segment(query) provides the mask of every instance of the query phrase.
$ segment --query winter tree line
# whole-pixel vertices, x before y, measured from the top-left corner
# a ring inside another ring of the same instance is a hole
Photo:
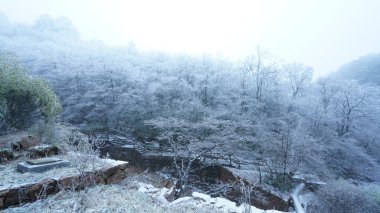
[[[31,76],[47,80],[59,98],[62,108],[59,121],[79,126],[83,131],[92,132],[114,129],[128,133],[141,142],[159,141],[160,145],[164,146],[171,142],[199,146],[212,146],[221,143],[220,151],[226,155],[256,163],[260,167],[264,167],[274,175],[271,180],[284,179],[297,173],[313,174],[324,180],[345,179],[355,183],[380,182],[380,172],[379,111],[379,86],[337,76],[313,79],[313,68],[300,63],[289,63],[280,59],[261,46],[251,51],[252,55],[240,61],[232,61],[220,56],[179,54],[150,51],[140,51],[132,43],[123,47],[109,47],[98,41],[83,41],[69,20],[65,18],[52,19],[48,16],[42,16],[32,25],[17,25],[10,23],[5,16],[0,15],[0,53],[13,55]],[[3,126],[18,128],[20,124],[3,122]]]

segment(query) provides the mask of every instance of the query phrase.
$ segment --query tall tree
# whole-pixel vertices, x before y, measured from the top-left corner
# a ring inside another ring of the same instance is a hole
[[[246,65],[246,69],[252,74],[255,93],[255,99],[258,101],[262,101],[263,98],[268,90],[274,85],[277,80],[277,60],[272,57],[268,51],[258,46],[254,55],[247,59]]]
[[[286,74],[287,79],[290,85],[292,90],[292,94],[293,98],[295,98],[302,92],[306,89],[307,85],[311,82],[313,74],[313,70],[311,67],[296,63],[293,63],[289,64],[285,64],[283,68]]]
[[[337,129],[338,135],[342,136],[347,133],[352,129],[353,122],[357,119],[366,117],[370,116],[370,111],[369,100],[370,94],[363,87],[359,87],[356,83],[352,82],[342,82],[338,89],[337,93],[334,100],[334,105],[335,113],[337,117]]]

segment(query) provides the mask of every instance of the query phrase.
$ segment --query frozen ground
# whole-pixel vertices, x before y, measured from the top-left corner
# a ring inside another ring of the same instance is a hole
[[[194,192],[192,196],[180,198],[172,202],[169,202],[163,199],[163,195],[171,191],[165,188],[160,189],[148,184],[136,182],[128,185],[98,185],[79,192],[71,191],[62,191],[45,199],[19,207],[6,209],[4,213],[15,213],[28,212],[32,213],[65,212],[84,212],[88,213],[93,212],[124,212],[137,213],[141,212],[154,213],[159,212],[172,213],[244,213],[244,206],[238,206],[233,202],[221,197],[213,198],[205,194]],[[265,211],[251,206],[251,213],[284,213],[276,210],[269,210]]]
[[[83,166],[81,169],[86,169],[90,170],[100,168],[104,166],[112,164],[112,161],[98,158],[93,158],[91,162],[84,163],[79,162],[77,156],[73,156],[69,154],[65,155],[61,155],[55,156],[61,159],[65,159],[71,162],[69,167],[58,168],[50,170],[40,173],[21,173],[17,172],[16,168],[19,161],[13,161],[3,166],[3,168],[0,172],[0,188],[21,184],[34,183],[41,181],[45,179],[52,179],[70,175],[79,174],[78,165]]]
[[[31,203],[21,207],[5,209],[5,213],[19,213],[23,212],[36,213],[60,212],[64,213],[69,212],[128,212],[132,213],[141,212],[153,213],[157,212],[174,213],[186,212],[191,213],[195,213],[222,212],[209,208],[200,208],[194,205],[180,204],[174,206],[170,205],[164,205],[155,198],[148,196],[144,193],[126,186],[116,185],[99,185],[80,192],[63,191],[46,199]]]

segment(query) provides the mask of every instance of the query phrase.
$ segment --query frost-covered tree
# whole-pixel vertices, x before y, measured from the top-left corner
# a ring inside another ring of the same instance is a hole
[[[308,86],[311,82],[313,74],[313,69],[310,67],[306,66],[302,64],[293,63],[291,64],[286,64],[283,66],[283,70],[284,70],[286,74],[285,74],[290,85],[292,92],[292,97],[295,98],[301,93],[305,91]]]
[[[62,119],[79,127],[83,130],[92,131],[115,129],[131,134],[140,142],[157,140],[158,135],[144,123],[164,119],[159,126],[160,131],[178,132],[171,130],[165,130],[164,127],[182,121],[187,125],[179,125],[177,129],[190,130],[179,132],[196,144],[222,142],[226,144],[218,152],[250,162],[260,161],[261,165],[265,162],[275,172],[282,174],[286,165],[285,173],[289,174],[297,171],[317,174],[326,177],[344,176],[344,163],[333,158],[334,150],[345,143],[352,146],[343,150],[341,156],[362,156],[359,164],[366,168],[376,168],[371,164],[380,160],[376,151],[380,149],[377,133],[380,128],[375,121],[379,120],[378,88],[354,84],[351,88],[335,79],[324,79],[310,83],[310,68],[305,65],[292,64],[289,72],[279,72],[283,66],[275,58],[262,48],[258,48],[252,57],[245,62],[229,60],[212,56],[198,56],[183,54],[168,54],[163,52],[141,51],[132,45],[124,47],[110,47],[98,41],[83,41],[68,19],[42,17],[33,25],[13,25],[3,15],[0,19],[0,53],[11,52],[18,56],[21,65],[29,71],[30,79],[41,78],[49,82],[62,103]],[[2,114],[9,109],[2,98],[0,106]],[[275,132],[272,128],[274,124],[279,124],[281,132]],[[296,120],[297,125],[286,128],[290,120]],[[356,171],[361,171],[356,164],[351,166]],[[197,126],[204,125],[202,132]],[[338,133],[346,136],[339,138]],[[366,100],[361,102],[362,96]]]
[[[352,127],[356,119],[363,118],[369,116],[369,110],[370,106],[369,99],[370,94],[364,88],[359,86],[353,82],[342,82],[339,86],[336,94],[334,100],[334,107],[335,113],[337,117],[337,133],[341,136],[351,131]]]
[[[332,103],[332,99],[335,95],[337,93],[338,87],[334,81],[330,79],[326,78],[320,78],[319,80],[318,78],[317,84],[319,99],[320,99],[324,110],[328,110],[326,109],[329,108]]]
[[[174,118],[159,118],[153,120],[147,121],[146,124],[152,126],[160,132],[158,139],[166,143],[173,156],[173,165],[177,175],[178,175],[178,180],[175,187],[175,197],[181,197],[188,186],[189,177],[193,171],[193,164],[202,157],[221,145],[221,143],[213,143],[207,140],[208,136],[214,132],[216,127],[205,122],[199,123],[192,123],[187,121]]]
[[[267,93],[273,90],[273,87],[276,85],[278,68],[276,59],[272,56],[271,56],[269,52],[259,46],[254,54],[246,60],[246,69],[252,74],[253,80],[254,94],[254,98],[258,101],[262,101],[265,95],[269,95]]]

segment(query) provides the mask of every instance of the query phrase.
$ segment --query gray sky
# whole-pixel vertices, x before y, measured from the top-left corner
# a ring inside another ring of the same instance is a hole
[[[233,58],[240,58],[253,53],[255,48],[259,44],[268,49],[274,54],[289,62],[301,62],[314,67],[318,76],[338,68],[342,64],[359,57],[374,52],[380,52],[380,0],[186,0],[137,0],[133,1],[123,0],[0,0],[0,12],[4,13],[14,23],[33,23],[38,16],[48,14],[54,17],[65,16],[70,18],[79,31],[83,39],[97,39],[111,45],[124,45],[133,40],[139,48],[163,50],[173,52],[206,53],[219,54]]]

